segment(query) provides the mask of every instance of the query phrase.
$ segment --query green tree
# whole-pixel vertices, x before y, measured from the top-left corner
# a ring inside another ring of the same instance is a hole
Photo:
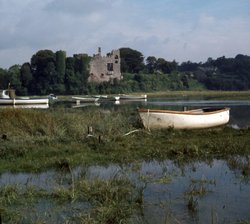
[[[29,94],[28,93],[28,90],[30,87],[31,82],[33,77],[32,76],[31,68],[30,63],[24,63],[21,67],[20,72],[20,76],[22,87],[22,93],[20,94],[25,95]]]
[[[159,71],[165,74],[169,74],[177,69],[177,63],[175,61],[171,62],[166,61],[164,58],[158,58],[156,62],[156,67],[157,71]]]
[[[66,52],[64,51],[57,51],[56,54],[56,64],[55,62],[56,67],[56,71],[52,79],[53,79],[51,83],[52,87],[52,89],[53,93],[60,94],[66,93],[65,92],[65,87],[64,83],[65,79],[66,65]]]
[[[157,59],[155,59],[157,58],[153,56],[149,56],[148,58],[147,56],[146,62],[146,66],[148,73],[152,73],[151,74],[155,72]]]
[[[89,69],[89,65],[91,58],[86,54],[77,54],[79,55],[74,55],[74,62],[75,62],[74,66],[74,70],[76,78],[79,80],[79,84],[78,88],[79,88],[81,93],[85,93],[85,95],[88,91],[88,85]]]
[[[0,88],[2,89],[6,89],[8,87],[8,83],[10,82],[8,75],[8,71],[5,69],[0,68]]]
[[[17,94],[21,94],[22,92],[22,88],[20,76],[21,76],[20,73],[20,65],[15,65],[11,66],[8,70],[8,78],[10,85],[11,83],[11,87],[12,87],[16,90]]]
[[[135,73],[139,73],[139,72],[144,70],[145,66],[144,62],[144,58],[141,52],[128,48],[120,48],[121,66],[121,72]]]
[[[43,94],[41,95],[47,94],[54,90],[49,86],[49,85],[53,83],[56,76],[55,55],[51,50],[41,50],[36,53],[36,54],[32,56],[31,61],[31,68],[33,76],[31,91],[32,93],[37,94]]]

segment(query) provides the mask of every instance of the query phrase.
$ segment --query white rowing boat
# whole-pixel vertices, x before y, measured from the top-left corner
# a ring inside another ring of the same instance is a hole
[[[80,104],[82,102],[86,102],[84,103],[88,102],[88,103],[92,102],[96,102],[100,99],[97,97],[93,97],[88,96],[84,97],[72,97],[72,99],[76,100],[76,104]]]
[[[182,129],[197,129],[208,128],[223,125],[229,122],[229,114],[230,108],[202,108],[204,109],[199,109],[183,111],[160,110],[148,109],[138,109],[139,114],[143,124],[145,128],[150,129],[161,129],[165,128]]]
[[[142,100],[142,99],[146,100],[147,99],[147,95],[130,95],[120,94],[119,97],[120,95],[120,100]]]
[[[49,99],[47,98],[38,98],[20,97],[15,97],[14,90],[12,89],[10,90],[2,90],[0,94],[0,104],[3,105],[19,105],[42,104],[49,104]]]

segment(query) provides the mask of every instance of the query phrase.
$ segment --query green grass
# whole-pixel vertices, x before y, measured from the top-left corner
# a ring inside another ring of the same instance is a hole
[[[8,137],[0,140],[0,173],[7,172],[37,172],[50,169],[67,170],[71,173],[72,177],[69,181],[69,187],[59,186],[50,191],[41,190],[35,187],[29,186],[8,185],[0,187],[0,212],[4,223],[24,223],[28,218],[23,210],[29,206],[35,206],[42,199],[58,205],[74,204],[75,202],[88,203],[88,209],[77,210],[66,222],[71,223],[132,223],[133,218],[143,205],[143,186],[139,187],[134,185],[130,180],[118,176],[108,180],[102,180],[98,179],[88,180],[83,177],[75,180],[70,170],[79,165],[90,165],[115,163],[120,164],[135,164],[134,168],[136,171],[136,164],[145,161],[172,159],[179,164],[194,161],[211,161],[216,158],[227,160],[232,169],[239,169],[244,176],[249,176],[250,165],[249,161],[250,149],[250,129],[237,130],[223,126],[215,128],[200,130],[157,130],[149,132],[142,128],[137,113],[125,109],[121,112],[117,111],[107,111],[97,108],[86,110],[75,110],[63,108],[57,108],[49,110],[0,109],[0,115],[2,119],[0,125],[0,134]],[[186,196],[188,210],[195,213],[199,207],[198,197],[208,193],[210,181],[198,180],[193,180]],[[145,176],[141,180],[145,185],[149,182],[163,184],[171,183],[171,174],[155,180]],[[40,217],[31,217],[32,223],[47,223]],[[88,127],[92,126],[93,132],[88,134]]]
[[[46,200],[47,202],[55,204],[55,206],[71,204],[75,202],[89,205],[87,209],[82,208],[73,213],[72,209],[72,205],[67,214],[75,214],[65,218],[64,223],[128,223],[134,212],[140,205],[138,202],[138,191],[137,187],[133,185],[131,181],[125,178],[115,178],[108,180],[99,180],[101,179],[88,180],[81,178],[71,183],[71,186],[68,188],[60,186],[55,188],[51,191],[40,190],[39,188],[28,186],[8,185],[0,188],[0,213],[4,223],[47,223],[43,220],[45,216],[38,219],[31,221],[33,219],[25,211],[25,207],[31,207],[29,213],[36,213],[36,205],[40,203],[41,200]],[[50,219],[50,224],[54,221]]]
[[[148,96],[151,97],[169,96],[182,97],[186,96],[187,97],[211,97],[224,100],[228,99],[232,100],[233,99],[238,100],[236,99],[243,100],[249,100],[250,98],[250,91],[223,91],[203,90],[195,90],[197,91],[191,90],[193,91],[166,91],[162,92],[148,93]]]
[[[117,111],[107,113],[100,110],[76,111],[64,109],[56,109],[49,111],[27,110],[5,109],[0,111],[0,115],[2,118],[0,125],[1,132],[7,136],[6,140],[0,139],[0,172],[9,171],[31,171],[35,172],[55,167],[62,161],[67,161],[72,167],[82,163],[90,164],[129,163],[137,161],[157,159],[157,160],[172,159],[184,162],[192,160],[207,160],[215,158],[228,158],[229,155],[249,155],[250,133],[249,129],[236,130],[225,127],[221,127],[202,130],[158,130],[149,132],[141,128],[138,116],[136,113],[130,111],[116,112]],[[94,131],[88,135],[88,129],[90,125]],[[249,173],[249,168],[244,166],[245,173]]]

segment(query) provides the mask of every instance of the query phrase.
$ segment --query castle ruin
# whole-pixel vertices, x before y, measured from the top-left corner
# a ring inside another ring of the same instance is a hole
[[[90,75],[88,79],[89,82],[96,82],[100,83],[105,81],[109,81],[113,82],[114,79],[121,80],[122,78],[120,67],[121,63],[120,56],[120,51],[118,50],[114,50],[110,53],[105,56],[101,56],[101,49],[99,46],[98,50],[98,54],[94,55],[90,62]]]

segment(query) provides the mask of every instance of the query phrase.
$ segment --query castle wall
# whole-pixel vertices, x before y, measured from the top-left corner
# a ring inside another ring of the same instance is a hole
[[[90,62],[90,75],[88,79],[89,82],[98,82],[111,81],[115,79],[120,80],[122,79],[122,77],[120,69],[121,62],[120,57],[120,51],[118,50],[114,50],[109,54],[106,56],[101,56],[101,50],[99,47],[98,54],[94,55]]]

